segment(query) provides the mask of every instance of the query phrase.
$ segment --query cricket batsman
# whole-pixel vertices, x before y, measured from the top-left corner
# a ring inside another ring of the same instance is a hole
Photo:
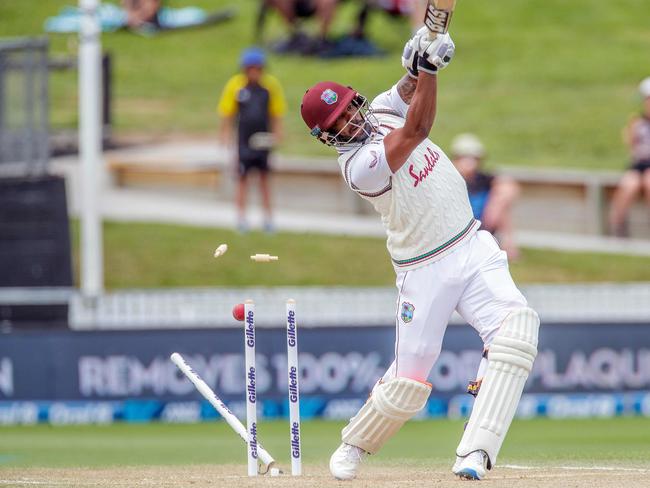
[[[428,29],[423,28],[405,44],[401,62],[407,72],[392,88],[380,94],[371,102],[353,88],[329,81],[321,82],[308,89],[302,100],[301,116],[316,139],[336,149],[342,175],[350,189],[371,203],[380,215],[387,235],[387,246],[396,274],[397,290],[395,359],[385,374],[374,387],[368,400],[342,431],[342,443],[329,459],[332,476],[342,480],[354,479],[365,455],[377,453],[402,425],[424,408],[432,387],[427,381],[430,370],[438,358],[448,321],[455,310],[478,332],[485,346],[476,381],[471,381],[469,389],[476,397],[473,409],[456,451],[456,460],[451,471],[462,478],[479,480],[496,464],[498,454],[520,400],[523,388],[537,353],[539,319],[510,277],[506,255],[489,232],[478,230],[480,223],[473,217],[465,182],[442,149],[428,139],[436,115],[438,74],[452,61],[455,45],[447,33],[430,38]]]

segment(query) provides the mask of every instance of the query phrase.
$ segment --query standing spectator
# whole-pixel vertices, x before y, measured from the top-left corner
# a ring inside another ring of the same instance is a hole
[[[238,227],[241,232],[246,232],[249,227],[246,218],[246,192],[249,172],[254,169],[259,172],[261,197],[265,214],[264,229],[268,232],[273,232],[273,226],[269,180],[269,153],[282,137],[281,119],[286,111],[286,104],[281,86],[278,80],[265,72],[266,64],[266,56],[261,49],[254,47],[243,51],[240,59],[241,73],[236,74],[227,82],[218,105],[217,110],[221,118],[220,125],[220,141],[227,146],[231,146],[234,140],[233,133],[237,126],[238,166],[238,182],[236,194],[236,203],[238,211]]]
[[[452,142],[451,150],[454,165],[466,181],[471,205],[474,217],[482,222],[482,228],[494,234],[498,235],[501,246],[507,253],[509,258],[513,260],[518,258],[518,250],[514,238],[511,212],[512,206],[519,194],[519,185],[511,178],[503,176],[497,176],[480,168],[486,156],[484,147],[480,140],[473,134],[459,134]]]
[[[645,192],[646,203],[650,206],[650,77],[643,79],[639,87],[640,96],[644,99],[641,114],[632,118],[624,130],[623,137],[630,151],[632,161],[630,166],[621,178],[613,198],[609,218],[610,233],[620,237],[628,237],[627,219],[629,208],[640,193]]]

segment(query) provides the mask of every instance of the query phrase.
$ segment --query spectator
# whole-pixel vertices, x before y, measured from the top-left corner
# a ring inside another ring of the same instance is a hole
[[[336,39],[329,38],[329,30],[340,0],[263,0],[255,27],[257,39],[261,38],[267,10],[277,10],[289,26],[290,32],[288,38],[274,45],[273,50],[279,53],[295,53],[305,55],[316,55],[324,57],[367,56],[382,54],[382,50],[374,45],[367,37],[366,30],[370,13],[374,11],[381,11],[393,17],[409,17],[414,32],[423,25],[424,12],[427,4],[426,0],[359,0],[360,9],[355,16],[354,24],[349,34]],[[320,24],[319,36],[314,39],[300,30],[300,20],[316,17]]]
[[[650,77],[643,79],[639,87],[640,96],[644,99],[641,114],[632,118],[624,130],[623,136],[625,142],[629,148],[632,162],[629,168],[623,175],[618,185],[613,198],[609,218],[610,233],[619,237],[625,237],[629,235],[627,223],[627,218],[630,207],[640,193],[645,192],[646,201],[650,206]]]
[[[282,117],[286,111],[286,104],[281,86],[276,78],[266,73],[266,56],[261,49],[253,47],[243,51],[240,59],[241,73],[235,75],[227,82],[220,99],[217,109],[221,118],[219,135],[222,143],[227,146],[231,146],[234,140],[233,133],[237,126],[238,166],[238,183],[236,193],[236,203],[238,211],[238,227],[241,232],[245,232],[249,229],[246,217],[246,194],[249,171],[256,170],[260,174],[260,189],[265,216],[264,231],[273,232],[273,226],[269,180],[269,155],[274,146],[280,141],[282,134]]]
[[[474,134],[459,134],[452,142],[451,151],[454,164],[467,183],[470,202],[475,218],[482,222],[482,228],[494,234],[498,235],[501,246],[507,253],[511,260],[517,259],[519,254],[514,238],[511,212],[512,206],[519,193],[519,186],[513,179],[503,176],[496,176],[480,169],[485,158],[485,149],[480,140]]]
[[[359,30],[365,33],[365,25],[367,22],[368,15],[371,10],[378,10],[384,12],[392,17],[408,17],[411,29],[414,34],[422,26],[427,5],[427,0],[364,0],[365,7],[359,17]]]
[[[149,27],[155,29],[160,27],[158,15],[162,5],[162,0],[122,0],[122,4],[127,13],[127,23],[130,29],[141,29]]]
[[[329,31],[336,9],[338,0],[262,0],[265,7],[276,10],[288,25],[290,32],[289,38],[273,48],[278,52],[294,52],[304,54],[313,54],[328,49],[331,44],[328,38]],[[315,17],[319,20],[319,37],[315,40],[311,39],[299,29],[299,19]]]

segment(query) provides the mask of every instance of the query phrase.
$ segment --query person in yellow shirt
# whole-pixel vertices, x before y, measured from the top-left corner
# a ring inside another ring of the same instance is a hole
[[[246,216],[246,193],[249,173],[254,170],[259,173],[260,189],[265,216],[264,225],[265,231],[272,232],[274,228],[273,224],[269,178],[269,155],[282,137],[282,118],[286,111],[286,103],[281,85],[276,78],[265,72],[267,63],[264,51],[256,47],[243,50],[240,59],[241,72],[233,76],[226,84],[217,107],[217,111],[220,117],[219,137],[222,144],[229,146],[234,142],[236,131],[238,172],[238,183],[236,193],[236,203],[238,211],[238,227],[241,232],[248,232],[249,226]]]

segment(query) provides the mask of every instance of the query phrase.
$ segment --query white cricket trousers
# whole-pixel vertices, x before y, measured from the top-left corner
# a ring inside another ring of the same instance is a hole
[[[426,382],[430,371],[440,354],[444,334],[454,309],[479,333],[485,347],[489,346],[501,323],[512,310],[527,306],[526,300],[514,283],[509,272],[506,253],[500,249],[492,235],[486,231],[478,231],[454,252],[424,267],[398,273],[396,283],[399,293],[397,302],[395,360],[384,376],[384,380],[399,376]]]

